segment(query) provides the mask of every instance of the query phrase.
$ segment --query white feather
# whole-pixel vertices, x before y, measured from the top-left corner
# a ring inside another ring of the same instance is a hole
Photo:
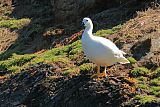
[[[88,18],[85,19],[87,20],[86,22],[84,17],[83,22],[84,23],[86,27],[82,35],[82,47],[85,54],[89,59],[91,61],[99,65],[112,65],[118,62],[122,64],[125,64],[130,62],[123,56],[123,54],[127,54],[126,53],[118,49],[118,47],[111,41],[105,38],[96,36],[93,36],[92,32],[93,26],[92,21]]]

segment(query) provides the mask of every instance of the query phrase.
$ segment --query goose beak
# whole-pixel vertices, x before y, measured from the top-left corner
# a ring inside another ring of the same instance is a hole
[[[85,25],[82,21],[82,25],[85,26]]]

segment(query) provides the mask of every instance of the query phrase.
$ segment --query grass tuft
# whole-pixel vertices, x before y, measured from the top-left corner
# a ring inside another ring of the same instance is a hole
[[[153,101],[156,101],[157,98],[155,96],[149,95],[137,95],[133,98],[136,100],[140,103],[143,104],[149,103]]]
[[[122,27],[122,25],[118,25],[116,26],[111,29],[105,29],[99,30],[94,34],[98,36],[104,37],[108,35],[111,35],[119,31]]]
[[[132,57],[128,57],[130,58],[127,58],[131,64],[134,64],[138,61],[136,60]]]
[[[79,74],[79,70],[80,71],[78,67],[75,67],[71,68],[66,68],[66,69],[63,73],[64,76],[66,76],[73,73],[78,74]]]
[[[81,65],[80,66],[80,71],[84,72],[85,71],[90,71],[94,69],[95,67],[95,65],[91,63],[85,63]]]
[[[142,89],[148,89],[149,87],[148,88],[147,84],[138,84],[138,87]]]
[[[36,55],[31,55],[27,54],[25,55],[21,55],[13,54],[12,57],[7,60],[3,61],[0,61],[0,69],[1,71],[5,70],[13,72],[16,72],[18,69],[18,71],[22,69],[23,69],[24,66],[22,65],[26,64],[26,63],[31,61],[35,56]]]
[[[152,75],[154,78],[159,77],[160,77],[160,68],[156,69],[152,74]]]
[[[155,86],[160,86],[160,77],[153,79],[150,81],[150,85]]]
[[[30,23],[30,19],[26,18],[22,18],[24,19],[15,19],[1,20],[0,23],[0,27],[4,27],[12,29],[20,29],[29,24]]]
[[[134,68],[134,69],[130,71],[130,75],[134,77],[143,76],[149,76],[147,75],[151,72],[146,68],[140,67],[136,68]]]

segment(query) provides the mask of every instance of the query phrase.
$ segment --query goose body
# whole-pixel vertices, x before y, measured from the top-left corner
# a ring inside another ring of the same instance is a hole
[[[113,42],[105,38],[101,37],[95,36],[92,34],[93,26],[91,19],[87,18],[84,18],[83,21],[83,23],[85,27],[85,29],[82,35],[82,46],[84,53],[88,59],[99,66],[107,66],[112,65],[116,63],[118,63],[125,64],[130,62],[122,55],[126,53],[120,50],[119,49]]]
[[[122,64],[129,63],[129,61],[123,56],[124,52],[118,49],[118,48],[114,43],[109,40],[105,38],[100,37],[91,35],[88,34],[88,32],[84,32],[82,36],[82,47],[85,54],[90,60],[91,61],[97,64],[101,65],[105,65],[105,64],[109,66],[110,65],[112,65],[118,62]]]

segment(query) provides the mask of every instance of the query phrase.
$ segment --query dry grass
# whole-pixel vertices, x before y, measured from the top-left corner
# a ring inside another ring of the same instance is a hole
[[[18,37],[16,32],[12,31],[11,31],[7,28],[0,28],[0,52],[3,51],[7,50],[9,47],[10,45],[11,47],[11,43],[12,45],[17,38]]]
[[[160,9],[155,9],[155,10],[150,8],[149,9],[143,12],[137,12],[137,14],[136,18],[130,20],[124,25],[122,31],[121,29],[121,33],[123,33],[123,35],[130,36],[143,36],[143,35],[151,33],[156,31],[160,32]]]

